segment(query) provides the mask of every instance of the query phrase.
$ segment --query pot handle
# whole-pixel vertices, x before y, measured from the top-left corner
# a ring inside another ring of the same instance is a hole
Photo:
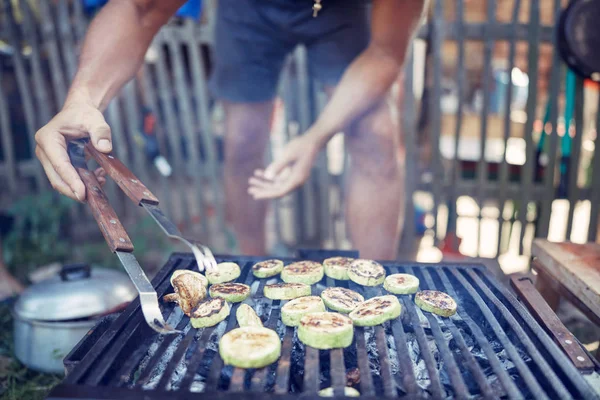
[[[69,281],[81,279],[86,279],[90,278],[91,274],[91,269],[89,264],[82,263],[73,264],[63,265],[60,272],[60,276],[63,281]]]

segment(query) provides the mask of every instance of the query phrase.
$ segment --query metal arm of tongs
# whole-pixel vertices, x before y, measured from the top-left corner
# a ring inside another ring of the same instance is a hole
[[[159,308],[158,297],[156,292],[133,254],[133,245],[129,237],[108,200],[93,172],[88,171],[84,150],[85,142],[78,140],[69,143],[68,148],[69,157],[85,186],[87,202],[110,249],[117,255],[139,294],[140,303],[143,315],[149,326],[156,331],[163,334],[180,333],[166,323]]]
[[[152,217],[168,237],[175,239],[183,243],[189,247],[195,256],[199,270],[215,270],[217,264],[213,255],[209,248],[203,245],[194,243],[184,238],[179,230],[164,214],[158,206],[159,201],[141,181],[119,160],[111,154],[104,154],[95,149],[89,141],[89,139],[80,139],[84,144],[85,150],[106,172],[118,185],[131,200],[138,205],[142,206]]]

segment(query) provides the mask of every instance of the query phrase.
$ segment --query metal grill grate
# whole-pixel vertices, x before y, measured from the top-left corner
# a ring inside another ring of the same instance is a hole
[[[160,337],[145,325],[137,300],[116,319],[103,321],[64,361],[70,372],[64,383],[53,391],[51,398],[144,398],[234,398],[242,392],[249,398],[267,398],[271,395],[312,396],[321,388],[331,386],[339,396],[349,379],[348,372],[359,370],[360,382],[354,386],[366,397],[403,397],[464,398],[472,396],[486,398],[595,398],[596,394],[517,300],[479,265],[437,265],[384,263],[388,273],[406,272],[416,275],[421,281],[421,288],[442,290],[455,298],[459,306],[457,314],[450,318],[441,318],[416,308],[411,296],[399,296],[403,308],[402,317],[373,328],[355,328],[355,341],[349,348],[323,351],[303,346],[297,339],[293,328],[283,326],[280,321],[280,309],[284,302],[268,300],[261,295],[267,280],[255,280],[249,267],[259,259],[250,257],[233,257],[225,259],[237,261],[243,269],[238,281],[251,285],[256,308],[266,326],[277,331],[282,338],[282,356],[278,362],[262,369],[245,370],[224,365],[217,351],[218,339],[236,325],[234,304],[230,317],[215,327],[200,329],[189,328],[189,319],[173,304],[162,304],[164,314],[183,334]],[[153,281],[160,296],[172,291],[168,278],[174,269],[195,267],[190,256],[176,253]],[[370,297],[384,293],[382,288],[364,288],[353,283],[326,278],[313,288],[313,295],[330,285],[348,287]]]

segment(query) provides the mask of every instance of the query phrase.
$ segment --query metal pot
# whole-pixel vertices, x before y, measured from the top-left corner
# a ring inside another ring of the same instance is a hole
[[[20,296],[13,309],[14,327],[15,355],[24,364],[30,368],[44,372],[60,373],[64,371],[62,360],[90,329],[94,327],[100,317],[120,310],[136,297],[137,293],[127,275],[117,271],[100,268],[92,268],[85,264],[65,265],[57,276],[31,286]]]

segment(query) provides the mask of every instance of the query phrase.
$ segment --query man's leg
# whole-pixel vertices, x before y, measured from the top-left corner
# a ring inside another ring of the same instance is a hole
[[[346,137],[351,160],[351,167],[348,178],[348,189],[346,195],[346,219],[349,225],[350,236],[354,247],[360,251],[361,257],[376,259],[395,259],[404,215],[404,169],[399,146],[399,127],[392,114],[389,103],[383,102],[379,106],[359,120],[349,128]]]
[[[234,228],[242,254],[253,255],[263,255],[265,251],[265,219],[267,202],[254,200],[247,192],[249,179],[255,170],[264,167],[264,158],[269,138],[271,116],[273,108],[273,101],[255,103],[225,103],[225,158],[224,175],[228,218]]]

